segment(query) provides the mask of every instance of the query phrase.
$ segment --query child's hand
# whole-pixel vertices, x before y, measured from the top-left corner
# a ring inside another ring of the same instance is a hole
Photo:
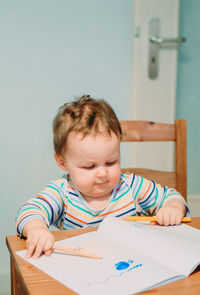
[[[34,228],[33,230],[29,232],[28,237],[26,243],[27,243],[27,247],[26,258],[30,258],[32,255],[35,259],[37,258],[44,252],[45,255],[48,256],[51,254],[54,242],[54,238],[51,232],[50,232],[46,229],[40,229]]]
[[[185,206],[181,201],[173,200],[171,201],[170,201],[165,205],[161,208],[159,209],[156,215],[158,224],[166,226],[171,225],[176,225],[180,224],[182,219],[185,215],[186,211],[186,207]]]
[[[27,251],[25,256],[28,260],[31,256],[32,257],[36,259],[43,253],[47,256],[51,254],[54,242],[54,237],[45,224],[40,220],[30,220],[25,226],[23,232],[27,237],[26,244],[27,242]]]

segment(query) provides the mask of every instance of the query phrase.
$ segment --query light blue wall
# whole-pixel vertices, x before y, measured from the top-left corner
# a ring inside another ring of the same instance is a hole
[[[200,9],[200,0],[180,0],[180,35],[186,37],[186,43],[180,46],[179,53],[178,81],[177,96],[177,110],[176,114],[177,118],[183,118],[187,119],[188,159],[188,194],[200,194],[200,15],[199,17]]]
[[[51,128],[52,119],[60,105],[66,102],[66,98],[84,94],[90,94],[96,97],[107,99],[115,109],[120,119],[130,118],[130,108],[132,77],[132,43],[133,0],[36,0],[32,1],[22,0],[0,1],[0,97],[1,101],[0,116],[1,151],[0,156],[1,168],[0,172],[1,186],[1,209],[0,220],[1,224],[0,235],[0,294],[5,294],[2,290],[6,275],[9,271],[9,257],[5,242],[5,236],[9,234],[15,234],[15,225],[14,221],[17,210],[22,203],[42,189],[47,182],[62,174],[54,163],[53,154]]]
[[[1,224],[0,255],[0,294],[4,294],[3,285],[9,271],[9,256],[5,244],[5,235],[16,233],[14,219],[18,208],[25,200],[41,190],[49,180],[60,175],[53,159],[51,128],[51,121],[58,107],[66,101],[66,97],[72,97],[86,93],[107,99],[115,109],[120,119],[131,118],[132,78],[133,34],[133,0],[37,0],[33,1],[21,0],[0,1],[0,97],[1,101],[0,116],[1,151],[0,155],[1,171],[1,211],[0,220]],[[200,6],[200,0],[181,0],[181,34],[187,38],[187,43],[180,47],[177,111],[177,117],[186,117],[188,121],[188,157],[189,189],[191,193],[199,192],[199,178],[200,158],[198,153],[200,141],[199,136],[200,117],[198,113],[200,106],[199,70],[200,66],[199,50],[200,42],[199,32],[200,28],[199,16]]]

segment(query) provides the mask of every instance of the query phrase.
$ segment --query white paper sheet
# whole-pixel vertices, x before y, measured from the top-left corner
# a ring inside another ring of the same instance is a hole
[[[124,221],[111,217],[107,217],[102,223],[98,231],[60,241],[55,243],[58,246],[88,248],[87,250],[104,258],[100,260],[74,256],[62,253],[54,252],[50,257],[42,256],[36,260],[32,259],[26,260],[68,287],[80,294],[112,294],[113,290],[117,294],[134,294],[152,287],[187,276],[190,272],[200,261],[200,231],[185,225],[170,227],[152,226],[146,223],[138,223]],[[16,253],[24,259],[25,251],[20,251]],[[191,245],[193,252],[189,247]],[[181,271],[184,268],[185,273]]]

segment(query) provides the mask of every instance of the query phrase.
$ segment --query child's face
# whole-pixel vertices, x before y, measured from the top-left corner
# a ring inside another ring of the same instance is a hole
[[[104,132],[95,136],[91,135],[87,135],[83,139],[82,134],[71,132],[68,137],[66,153],[65,153],[63,161],[65,169],[67,170],[74,185],[81,193],[86,200],[92,198],[109,198],[115,185],[119,184],[120,174],[120,139],[112,132],[110,136],[108,133]],[[62,169],[64,168],[59,165]]]

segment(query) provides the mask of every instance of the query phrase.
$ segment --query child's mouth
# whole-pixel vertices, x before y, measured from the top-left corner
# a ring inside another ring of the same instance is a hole
[[[96,183],[96,185],[104,185],[108,183],[108,181],[104,181],[106,182]]]

